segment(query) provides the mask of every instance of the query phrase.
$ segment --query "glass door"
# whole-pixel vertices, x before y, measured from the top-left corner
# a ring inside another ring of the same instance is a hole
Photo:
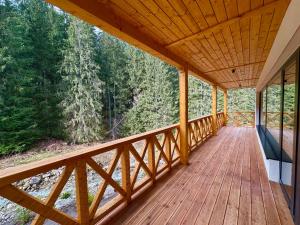
[[[287,198],[289,206],[293,214],[294,202],[294,195],[295,185],[294,174],[296,150],[296,120],[295,122],[296,114],[295,115],[297,103],[296,105],[296,59],[290,62],[284,69],[283,88],[282,116],[282,145],[281,152],[280,175],[281,183]]]

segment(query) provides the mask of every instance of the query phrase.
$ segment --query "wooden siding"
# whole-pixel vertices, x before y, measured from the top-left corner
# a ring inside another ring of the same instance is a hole
[[[269,225],[288,225],[293,224],[292,219],[279,186],[272,184],[272,190],[268,179],[260,152],[256,145],[256,137],[254,128],[245,128],[223,127],[218,134],[210,139],[196,151],[191,154],[189,167],[181,167],[171,172],[169,176],[157,183],[153,190],[142,196],[130,205],[119,214],[110,216],[110,220],[103,221],[99,224],[105,223],[114,225],[121,224],[156,224],[160,225],[165,224],[182,224],[239,225],[246,224]]]
[[[47,0],[52,3],[122,39],[143,49],[169,62],[178,67],[188,66],[191,72],[200,76],[208,81],[224,88],[230,88],[255,86],[268,55],[290,0],[287,0],[174,0],[105,0],[93,1],[67,0],[63,1],[55,0]],[[231,73],[234,68],[235,72]]]

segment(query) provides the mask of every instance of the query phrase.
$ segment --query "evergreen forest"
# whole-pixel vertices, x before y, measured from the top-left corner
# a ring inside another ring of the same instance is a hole
[[[143,132],[178,122],[179,108],[179,101],[178,74],[177,69],[150,55],[113,37],[102,31],[40,0],[0,0],[0,156],[26,151],[40,141],[47,139],[57,139],[73,143],[103,142]],[[189,118],[191,119],[211,113],[211,89],[209,85],[189,75]],[[229,91],[229,107],[234,111],[253,111],[255,97],[253,88]],[[223,92],[218,90],[218,112],[223,110]]]

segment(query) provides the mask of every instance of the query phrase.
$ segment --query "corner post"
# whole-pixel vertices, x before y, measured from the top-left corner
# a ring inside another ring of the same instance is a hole
[[[228,125],[227,124],[228,118],[227,114],[228,112],[227,113],[228,105],[228,98],[227,89],[225,89],[224,92],[224,126]]]
[[[217,87],[216,85],[212,85],[212,132],[215,137],[217,134]]]
[[[180,111],[180,147],[181,157],[180,157],[182,164],[187,165],[188,163],[188,112],[188,69],[186,65],[183,69],[179,71],[179,83],[180,99],[179,97],[180,103],[179,102]]]

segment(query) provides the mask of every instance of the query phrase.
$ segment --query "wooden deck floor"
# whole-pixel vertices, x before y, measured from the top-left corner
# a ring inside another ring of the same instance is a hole
[[[165,179],[157,183],[154,188],[145,195],[130,204],[123,212],[113,218],[108,224],[155,224],[159,225],[166,224],[180,224],[239,225],[250,224],[265,225],[288,225],[293,223],[286,204],[279,188],[273,185],[273,193],[269,183],[259,149],[256,146],[256,136],[254,128],[244,128],[224,127],[219,131],[218,136],[211,138],[190,156],[190,165],[186,167],[180,167],[171,172]]]

